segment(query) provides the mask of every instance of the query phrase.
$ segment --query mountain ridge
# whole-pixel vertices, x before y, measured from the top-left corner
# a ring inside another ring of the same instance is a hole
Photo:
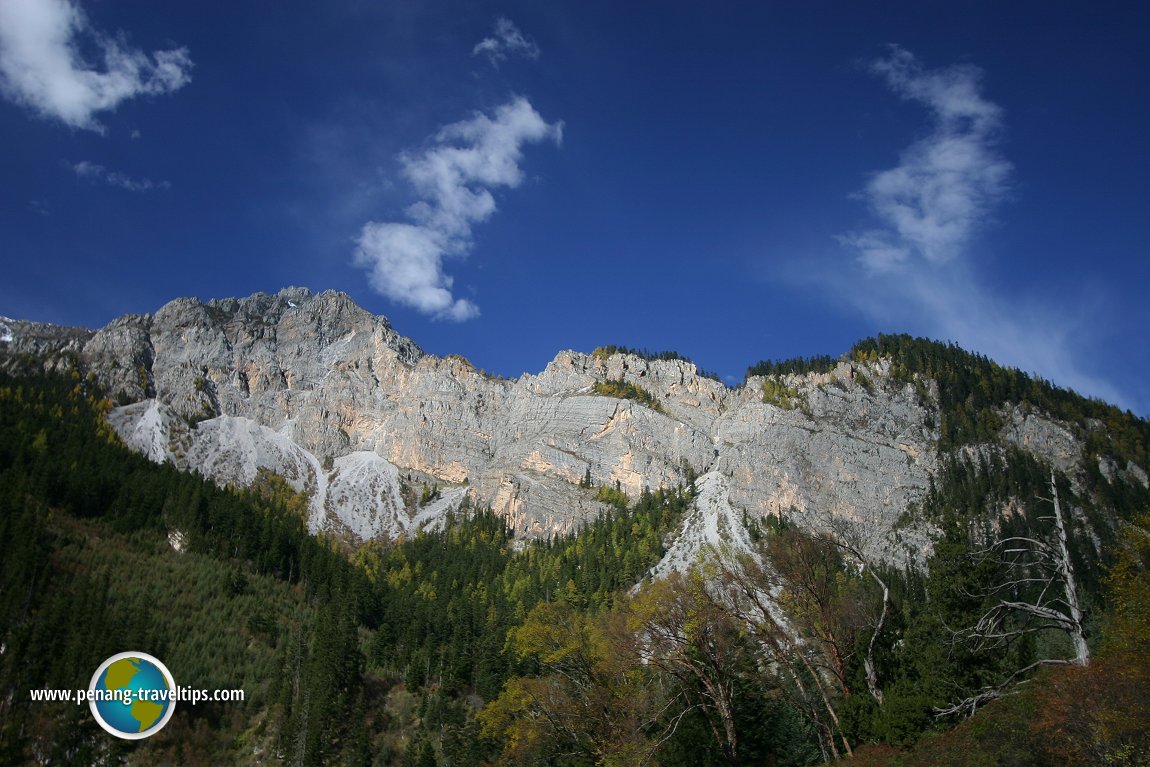
[[[74,366],[90,374],[122,404],[109,417],[124,442],[153,459],[197,470],[223,484],[251,485],[260,469],[278,474],[309,499],[309,528],[349,535],[356,540],[408,535],[442,520],[453,505],[441,504],[426,514],[418,504],[396,502],[417,485],[443,487],[448,496],[490,506],[509,521],[519,536],[544,537],[571,531],[607,509],[584,485],[616,487],[631,497],[713,471],[724,477],[729,503],[756,519],[785,516],[811,529],[827,529],[832,522],[863,528],[883,559],[921,562],[935,537],[929,524],[906,525],[906,511],[922,501],[937,470],[947,413],[955,410],[937,381],[907,369],[899,354],[860,341],[851,357],[819,359],[809,368],[749,375],[739,387],[727,388],[675,354],[652,359],[628,350],[562,351],[540,372],[509,380],[485,375],[460,356],[433,356],[341,292],[287,288],[278,293],[214,300],[176,298],[152,314],[126,315],[93,332],[11,320],[2,355],[8,368],[32,356],[48,367]],[[1081,474],[1088,435],[1022,402],[994,408],[988,432],[996,440],[1021,447],[1073,474]],[[1144,465],[1099,458],[1100,471],[1148,485]],[[627,391],[647,394],[647,403],[608,394]]]

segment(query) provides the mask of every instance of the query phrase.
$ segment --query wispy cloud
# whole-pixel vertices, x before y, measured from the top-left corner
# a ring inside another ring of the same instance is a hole
[[[1088,345],[1090,319],[1080,306],[1057,304],[1019,289],[1007,296],[988,284],[970,255],[971,246],[1008,192],[1013,168],[997,149],[1004,126],[1003,110],[981,94],[981,70],[969,65],[928,70],[908,51],[893,45],[887,57],[870,63],[869,70],[884,79],[893,92],[930,110],[930,131],[901,152],[897,166],[874,174],[856,197],[867,205],[878,226],[837,237],[856,259],[856,269],[838,270],[828,279],[840,293],[873,318],[892,328],[903,327],[948,340],[1081,392],[1125,404],[1117,389],[1086,370],[1083,351]]]
[[[88,161],[82,161],[69,166],[77,177],[107,184],[107,185],[134,192],[143,192],[169,189],[171,185],[166,181],[154,182],[146,178],[135,179],[117,171],[111,171],[99,164]]]
[[[485,55],[493,66],[498,67],[499,63],[513,56],[521,57],[533,60],[539,58],[541,51],[537,44],[532,40],[525,37],[515,24],[505,17],[500,17],[495,23],[492,36],[485,38],[473,48],[473,55]]]
[[[524,145],[548,140],[561,143],[562,123],[548,124],[524,97],[516,97],[496,109],[493,117],[477,112],[471,119],[446,126],[434,135],[431,146],[419,153],[400,155],[401,170],[421,199],[405,210],[412,223],[370,222],[363,227],[355,253],[355,264],[370,270],[371,286],[384,296],[437,318],[461,321],[479,316],[479,307],[467,299],[457,299],[452,294],[453,279],[442,270],[445,257],[466,255],[473,245],[472,226],[488,219],[497,209],[492,189],[518,187],[524,179],[520,166]]]
[[[94,118],[97,113],[114,109],[125,100],[144,95],[159,95],[177,90],[189,82],[192,63],[186,47],[154,52],[151,56],[126,46],[121,33],[110,36],[92,28],[80,8],[69,0],[3,0],[0,4],[0,91],[11,101],[31,109],[42,117],[58,120],[72,127],[102,132],[105,128]],[[97,69],[85,61],[80,51],[81,43],[92,43],[103,52],[103,68]]]
[[[885,227],[843,235],[840,241],[858,250],[860,259],[871,271],[894,271],[916,257],[938,265],[958,256],[1006,190],[1012,167],[995,149],[1002,122],[1001,108],[983,98],[979,90],[980,71],[975,67],[960,66],[926,71],[911,53],[894,45],[888,58],[871,63],[871,70],[885,78],[890,87],[903,98],[923,104],[933,113],[933,131],[904,150],[897,167],[875,174],[859,195]]]

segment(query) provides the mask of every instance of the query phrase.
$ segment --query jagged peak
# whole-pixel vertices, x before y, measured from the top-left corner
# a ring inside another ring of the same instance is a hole
[[[280,290],[277,294],[278,297],[289,302],[308,299],[313,296],[313,292],[308,287],[294,286],[288,286]]]
[[[261,291],[242,297],[213,298],[206,301],[194,296],[179,297],[167,302],[153,314],[125,315],[108,323],[108,329],[137,324],[151,326],[195,326],[216,328],[230,335],[233,329],[251,326],[274,326],[293,314],[313,318],[317,329],[327,342],[334,342],[356,326],[383,330],[389,342],[409,365],[424,356],[422,349],[412,340],[396,332],[387,316],[375,314],[362,307],[347,293],[332,288],[316,293],[307,287],[289,286],[273,294]]]

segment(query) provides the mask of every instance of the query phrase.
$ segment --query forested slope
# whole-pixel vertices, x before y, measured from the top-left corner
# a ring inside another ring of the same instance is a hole
[[[355,547],[306,532],[306,502],[274,476],[248,491],[222,488],[124,449],[104,419],[111,406],[93,380],[79,375],[0,377],[0,763],[473,765],[512,764],[806,765],[854,755],[856,764],[1148,764],[1146,670],[1150,666],[1149,491],[1137,475],[1146,455],[1146,422],[948,347],[903,336],[858,344],[848,359],[862,365],[879,357],[938,410],[939,468],[921,502],[906,510],[905,524],[936,529],[939,537],[924,567],[897,568],[872,556],[853,528],[818,530],[796,527],[787,514],[760,519],[742,512],[751,550],[720,551],[688,573],[647,581],[692,507],[693,482],[628,499],[617,486],[580,482],[580,491],[612,510],[568,537],[518,542],[501,516],[465,504],[442,531]],[[182,686],[245,690],[245,702],[180,705],[167,729],[140,744],[116,742],[99,730],[84,706],[30,702],[29,689],[84,687],[101,660],[130,648],[162,658]],[[1063,419],[1083,447],[1078,469],[1067,473],[1002,436],[1001,420],[1008,407],[1030,408]],[[780,379],[832,363],[820,358],[763,365],[757,374]],[[1089,663],[1076,663],[1075,631],[1089,644]],[[1068,576],[1081,617],[1070,621]],[[1048,620],[1009,604],[1044,607]]]

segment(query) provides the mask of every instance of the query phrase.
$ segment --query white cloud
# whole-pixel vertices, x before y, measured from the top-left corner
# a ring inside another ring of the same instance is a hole
[[[154,182],[147,178],[135,179],[117,171],[111,171],[101,165],[87,161],[82,161],[70,166],[73,171],[78,177],[102,182],[128,191],[139,192],[167,189],[172,185],[166,181]]]
[[[190,81],[191,60],[185,48],[154,52],[150,57],[141,51],[126,47],[121,35],[109,36],[91,28],[81,9],[69,0],[3,0],[0,4],[0,91],[11,101],[31,109],[43,117],[58,120],[72,127],[103,132],[104,128],[94,117],[99,112],[114,110],[122,101],[142,95],[159,95],[178,90]],[[103,52],[103,68],[97,69],[84,60],[79,49],[82,41],[91,41]]]
[[[858,250],[860,261],[874,272],[898,270],[915,257],[942,264],[960,254],[992,208],[1005,194],[1012,166],[996,152],[995,145],[1001,126],[1001,109],[983,98],[979,91],[980,71],[973,67],[954,67],[938,70],[924,70],[913,55],[895,45],[888,58],[872,63],[871,70],[884,77],[897,94],[928,107],[935,118],[932,133],[903,150],[898,167],[876,173],[860,195],[884,227],[845,235],[839,241]]]
[[[355,253],[355,263],[369,270],[371,286],[384,296],[439,319],[461,321],[479,316],[479,307],[470,301],[452,297],[453,279],[442,270],[445,257],[466,255],[473,245],[472,226],[489,218],[497,210],[492,190],[501,187],[515,188],[524,180],[520,165],[524,145],[549,140],[561,143],[562,123],[547,124],[526,99],[517,97],[496,109],[493,118],[479,112],[469,120],[449,125],[434,135],[432,146],[417,154],[405,153],[400,157],[403,173],[421,198],[406,211],[413,223],[369,222],[361,232]]]
[[[471,319],[479,314],[478,307],[465,299],[454,299],[451,290],[453,279],[442,271],[442,258],[450,248],[450,242],[438,232],[422,226],[404,223],[384,223],[370,222],[362,230],[356,253],[356,263],[371,269],[370,280],[372,287],[383,295],[425,313],[448,319],[461,320]]]
[[[525,37],[515,24],[505,17],[500,17],[496,22],[493,31],[493,36],[485,38],[473,48],[473,55],[485,55],[493,66],[498,67],[499,62],[506,60],[510,56],[518,56],[532,60],[538,59],[541,53],[540,49],[535,42]]]
[[[1063,295],[1056,301],[1020,285],[1007,296],[989,285],[968,252],[972,240],[1005,196],[1013,166],[995,149],[1003,124],[1002,109],[981,95],[979,70],[968,65],[927,71],[910,52],[892,45],[889,56],[870,65],[898,96],[925,106],[931,113],[931,131],[902,152],[898,166],[875,174],[856,198],[865,202],[880,226],[837,238],[850,248],[858,262],[855,269],[836,268],[821,276],[853,304],[890,329],[904,328],[956,343],[1007,364],[1093,396],[1125,404],[1117,389],[1089,371],[1090,332],[1095,323],[1081,303]]]

